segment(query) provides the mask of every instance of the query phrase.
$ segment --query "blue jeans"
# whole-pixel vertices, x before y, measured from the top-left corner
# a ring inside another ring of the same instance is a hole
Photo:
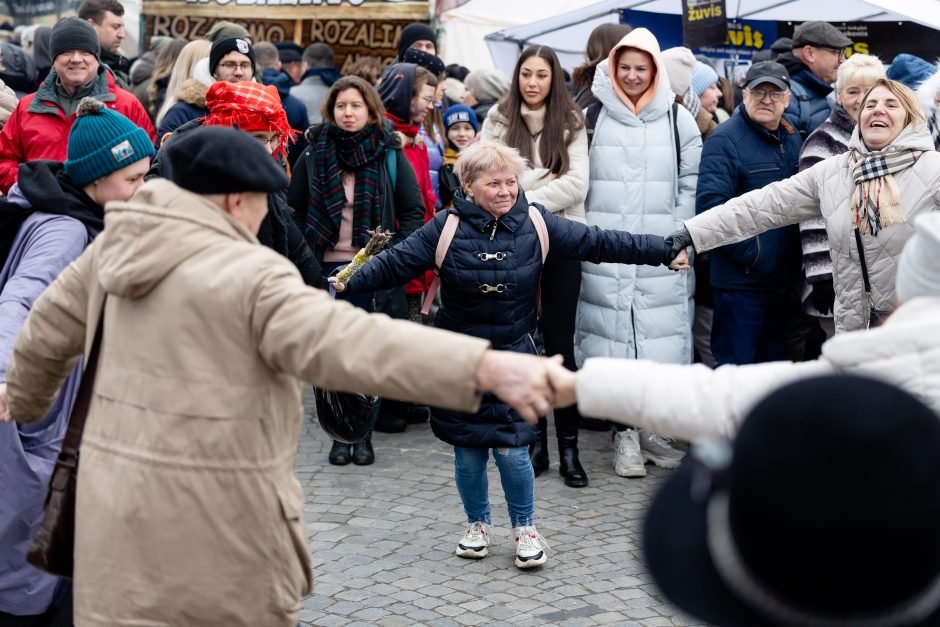
[[[493,448],[493,456],[498,468],[512,526],[517,527],[534,524],[534,508],[535,490],[534,473],[527,447]],[[488,486],[487,469],[489,457],[489,448],[468,448],[455,446],[455,472],[457,488],[462,500],[469,524],[478,521],[491,524],[491,514],[488,496]]]
[[[766,290],[726,290],[715,287],[713,291],[714,307],[712,324],[711,347],[713,355],[719,365],[730,364],[745,364],[784,360],[788,358],[788,336],[790,305],[788,294]]]
[[[337,300],[344,300],[356,307],[373,314],[373,292],[362,292],[353,295],[345,294],[346,293],[336,295]],[[348,265],[348,262],[324,262],[322,266],[324,276],[328,277],[335,273],[337,269]],[[376,404],[370,427],[364,440],[371,440],[375,425],[379,414],[381,403],[381,398]]]

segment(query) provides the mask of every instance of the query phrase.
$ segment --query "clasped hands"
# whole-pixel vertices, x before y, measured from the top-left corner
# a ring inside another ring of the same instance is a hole
[[[533,423],[546,414],[554,407],[565,407],[575,403],[575,374],[563,367],[561,355],[548,358],[504,351],[486,350],[477,371],[477,389],[481,392],[490,391],[515,409],[525,421]]]

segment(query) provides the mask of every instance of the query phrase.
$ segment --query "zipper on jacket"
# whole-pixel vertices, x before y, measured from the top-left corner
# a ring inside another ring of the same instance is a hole
[[[498,218],[494,219],[490,239],[492,242],[495,238],[496,233],[498,226]]]
[[[530,342],[533,348],[534,352],[534,354],[538,356],[542,355],[537,346],[533,336],[531,333],[527,333],[526,335]]]

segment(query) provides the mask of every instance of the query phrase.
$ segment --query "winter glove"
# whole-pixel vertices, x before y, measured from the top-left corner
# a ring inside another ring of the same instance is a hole
[[[669,235],[665,238],[665,242],[667,249],[667,258],[663,265],[669,265],[680,253],[684,249],[694,244],[689,231],[684,227],[679,230]]]
[[[820,314],[829,314],[833,311],[834,297],[834,289],[832,280],[825,280],[811,284],[811,291],[810,298],[813,306]]]

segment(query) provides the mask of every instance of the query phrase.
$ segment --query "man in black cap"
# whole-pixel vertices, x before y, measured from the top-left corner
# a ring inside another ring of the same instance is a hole
[[[791,51],[780,54],[777,59],[789,72],[792,83],[793,97],[784,114],[804,139],[828,117],[832,109],[826,98],[832,91],[839,67],[845,60],[847,47],[852,46],[852,40],[831,24],[820,21],[811,21],[799,25],[794,31]]]
[[[302,53],[303,49],[297,44],[290,41],[281,41],[274,45],[278,51],[279,61],[281,65],[280,70],[288,75],[293,85],[299,84],[302,73]]]
[[[798,226],[793,225],[772,230],[739,243],[722,247],[710,253],[710,275],[714,298],[711,349],[718,364],[745,364],[779,360],[787,357],[787,322],[790,316],[789,293],[800,279],[801,251]],[[704,143],[696,193],[696,212],[701,213],[752,190],[792,176],[798,171],[801,137],[782,115],[791,99],[789,74],[783,66],[773,61],[762,61],[751,66],[746,75],[743,101],[729,121],[718,126]]]
[[[647,513],[643,549],[653,580],[668,600],[703,623],[723,627],[885,627],[889,626],[934,627],[940,623],[940,496],[940,421],[934,412],[911,395],[879,380],[843,375],[807,380],[784,387],[754,406],[732,445],[716,439],[692,448],[688,463],[664,481]]]
[[[79,104],[84,97],[89,96],[107,103],[110,108],[120,113],[145,130],[152,140],[157,139],[149,116],[141,104],[133,95],[116,85],[114,77],[100,61],[99,39],[92,25],[79,17],[67,17],[58,21],[52,29],[50,44],[50,54],[53,60],[52,70],[37,91],[20,100],[0,134],[0,192],[5,194],[16,181],[18,164],[37,159],[49,159],[62,162],[66,160],[68,132]]]
[[[255,234],[267,209],[266,194],[287,185],[286,176],[259,142],[241,130],[205,126],[168,143],[165,158],[170,178],[147,181],[129,202],[107,204],[107,229],[36,301],[16,343],[6,382],[6,404],[0,388],[0,420],[39,421],[100,321],[101,347],[83,440],[75,523],[75,623],[295,627],[301,598],[311,592],[310,552],[303,520],[304,496],[294,474],[303,409],[300,379],[331,390],[373,394],[475,412],[485,391],[501,396],[532,421],[549,410],[554,395],[547,381],[547,359],[491,350],[487,341],[366,313],[305,285],[291,262],[258,244]]]
[[[235,37],[229,37],[216,40],[210,48],[209,63],[210,74],[218,81],[232,82],[249,81],[253,79],[256,71],[256,59],[255,52],[249,40]]]
[[[416,22],[407,25],[402,29],[396,46],[398,55],[397,58],[400,63],[404,57],[405,51],[410,48],[416,48],[432,55],[437,55],[437,40],[434,31],[426,24]]]

